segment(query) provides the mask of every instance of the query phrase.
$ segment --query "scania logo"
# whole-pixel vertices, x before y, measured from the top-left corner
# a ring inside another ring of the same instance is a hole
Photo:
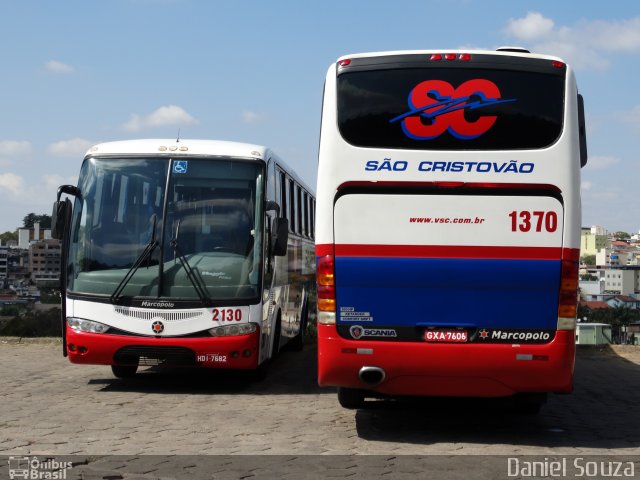
[[[355,339],[359,339],[363,337],[397,337],[397,333],[394,329],[371,328],[365,328],[359,325],[351,326],[349,330],[351,335]]]
[[[363,335],[364,331],[363,327],[356,325],[350,327],[350,333],[353,339],[358,339]]]
[[[164,328],[164,324],[163,323],[159,321],[154,321],[151,326],[152,330],[155,334],[159,334],[163,332]]]

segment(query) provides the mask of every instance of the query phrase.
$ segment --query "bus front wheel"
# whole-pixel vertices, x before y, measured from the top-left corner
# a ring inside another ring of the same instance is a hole
[[[137,365],[111,365],[112,373],[118,378],[130,378],[136,375],[138,367]]]
[[[352,409],[357,409],[365,407],[365,394],[363,390],[342,387],[338,387],[338,400],[340,404],[343,408]]]

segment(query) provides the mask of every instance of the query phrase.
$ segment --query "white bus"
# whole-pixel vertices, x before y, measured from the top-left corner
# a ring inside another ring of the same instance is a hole
[[[587,162],[583,108],[572,70],[563,60],[514,48],[493,51],[409,51],[345,55],[329,68],[325,84],[318,169],[316,246],[318,297],[319,385],[338,387],[338,398],[344,407],[361,407],[368,396],[394,395],[515,397],[524,410],[536,411],[549,393],[572,391],[580,231],[580,170]]]
[[[104,143],[92,147],[84,157],[77,186],[60,186],[53,214],[53,235],[63,240],[62,276],[64,353],[74,363],[110,365],[116,377],[133,376],[141,365],[173,365],[233,369],[262,369],[284,344],[302,348],[314,276],[313,231],[315,201],[312,191],[270,148],[226,141],[180,140],[140,140]]]

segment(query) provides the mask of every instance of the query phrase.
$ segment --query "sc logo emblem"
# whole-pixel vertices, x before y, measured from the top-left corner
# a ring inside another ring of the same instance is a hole
[[[465,117],[464,112],[483,108],[495,104],[515,101],[515,99],[501,99],[501,92],[493,82],[485,79],[473,79],[465,82],[456,88],[446,81],[438,80],[427,80],[416,85],[410,93],[408,100],[410,111],[390,120],[390,124],[401,120],[403,132],[409,137],[418,140],[428,140],[435,139],[447,131],[454,137],[465,140],[476,138],[488,131],[495,123],[497,116],[493,115],[481,115],[476,121],[468,121]],[[429,120],[424,123],[423,119]]]

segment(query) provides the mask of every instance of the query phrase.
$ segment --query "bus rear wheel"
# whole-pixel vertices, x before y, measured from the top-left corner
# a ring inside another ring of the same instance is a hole
[[[365,407],[365,392],[362,390],[342,387],[338,387],[338,400],[340,404],[343,408],[352,409],[357,409]]]
[[[522,393],[514,396],[513,400],[514,404],[514,409],[517,414],[529,416],[534,416],[538,414],[547,400],[547,394],[543,393]]]
[[[118,378],[129,378],[134,377],[136,373],[139,365],[111,365],[112,373]]]

